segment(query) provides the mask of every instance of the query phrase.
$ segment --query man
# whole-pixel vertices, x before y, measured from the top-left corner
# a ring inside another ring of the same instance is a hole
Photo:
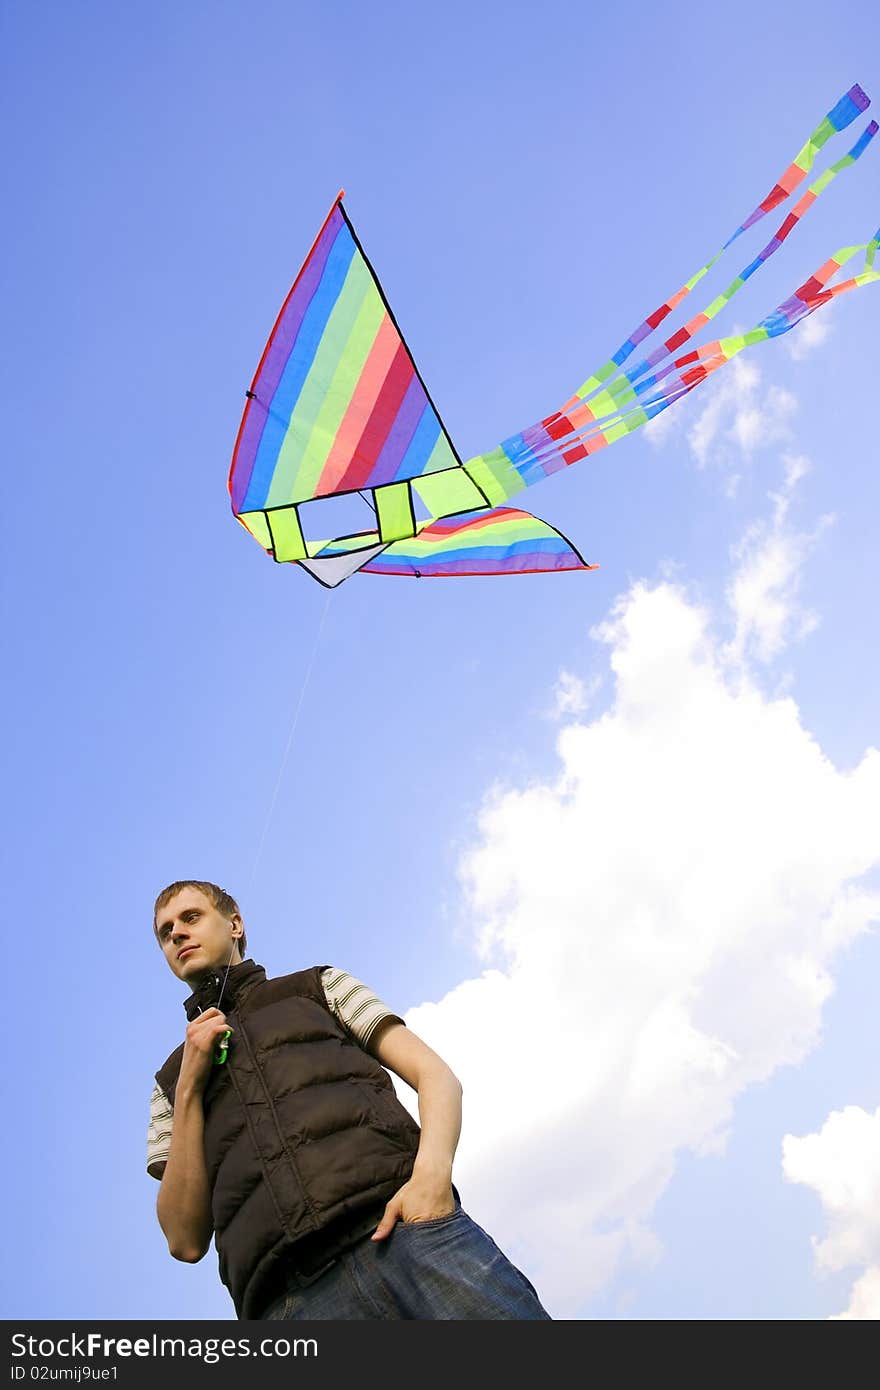
[[[189,987],[186,1038],[157,1072],[148,1135],[148,1173],[161,1180],[156,1214],[175,1259],[200,1261],[214,1237],[220,1272],[240,1319],[549,1319],[530,1283],[462,1209],[451,1175],[461,1124],[461,1086],[449,1067],[365,986],[342,971],[324,965],[272,979],[246,953],[246,936],[239,906],[222,888],[205,881],[178,881],[160,892],[154,908],[154,932],[172,972]],[[386,1067],[417,1091],[420,1126],[397,1098]]]

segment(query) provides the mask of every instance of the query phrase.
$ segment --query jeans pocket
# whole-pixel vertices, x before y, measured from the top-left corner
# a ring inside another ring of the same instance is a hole
[[[296,1295],[287,1294],[281,1296],[272,1303],[261,1316],[261,1320],[296,1320],[301,1313],[301,1302]]]
[[[408,1222],[402,1220],[399,1224],[405,1230],[423,1229],[433,1229],[450,1224],[464,1214],[460,1205],[456,1205],[453,1211],[437,1218]]]

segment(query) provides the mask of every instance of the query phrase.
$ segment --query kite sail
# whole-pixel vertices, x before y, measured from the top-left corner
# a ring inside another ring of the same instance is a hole
[[[527,573],[593,568],[553,526],[505,505],[523,489],[631,433],[694,390],[747,346],[784,334],[833,298],[880,279],[876,261],[880,230],[866,244],[842,248],[750,331],[691,348],[691,340],[722,311],[743,285],[777,252],[824,190],[863,155],[879,129],[872,120],[849,150],[809,184],[762,250],[741,269],[725,290],[647,355],[626,366],[644,341],[676,309],[737,239],[789,198],[808,176],[822,148],[868,109],[869,99],[856,84],[827,113],[770,191],[711,259],[630,333],[619,349],[558,409],[486,453],[462,461],[434,404],[338,195],[278,316],[248,393],[228,479],[232,510],[239,521],[278,563],[296,563],[329,588],[358,572],[426,577]],[[371,528],[328,540],[307,539],[302,510],[317,499],[360,493],[373,509]],[[864,251],[863,269],[832,286],[843,266]]]
[[[571,569],[592,569],[565,538],[549,524],[527,513],[509,507],[481,510],[476,514],[453,515],[425,525],[411,538],[395,542],[381,549],[362,566],[364,572],[421,577],[425,576],[530,573]],[[324,553],[331,553],[338,542],[326,548]]]

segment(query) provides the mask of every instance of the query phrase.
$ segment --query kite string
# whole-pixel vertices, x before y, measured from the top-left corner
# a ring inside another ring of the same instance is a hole
[[[285,750],[278,773],[263,827],[261,838],[254,857],[247,888],[248,893],[254,880],[258,864],[262,853],[286,766],[291,750],[304,699],[309,684],[329,606],[332,591],[328,589],[311,654],[294,712]]]

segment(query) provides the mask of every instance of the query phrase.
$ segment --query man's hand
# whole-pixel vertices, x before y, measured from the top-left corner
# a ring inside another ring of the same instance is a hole
[[[186,1262],[195,1262],[201,1259],[208,1249],[213,1231],[210,1184],[205,1163],[203,1093],[210,1075],[217,1044],[228,1027],[225,1015],[211,1007],[188,1024],[174,1102],[174,1115],[170,1149],[157,1200],[157,1215],[173,1257]]]
[[[397,1191],[387,1204],[382,1218],[371,1239],[375,1241],[387,1239],[399,1219],[407,1224],[433,1220],[450,1214],[456,1208],[450,1178],[425,1177],[414,1170],[413,1176]]]
[[[379,1030],[374,1045],[374,1056],[417,1092],[421,1131],[418,1151],[410,1178],[387,1203],[384,1214],[372,1237],[376,1242],[387,1238],[398,1220],[411,1225],[452,1214],[456,1206],[452,1186],[452,1164],[461,1126],[461,1085],[446,1063],[402,1022],[395,1020]]]
[[[215,1008],[210,1008],[188,1024],[184,1049],[178,1081],[178,1089],[188,1090],[193,1094],[202,1094],[210,1075],[215,1050],[221,1038],[228,1028],[225,1015]]]

